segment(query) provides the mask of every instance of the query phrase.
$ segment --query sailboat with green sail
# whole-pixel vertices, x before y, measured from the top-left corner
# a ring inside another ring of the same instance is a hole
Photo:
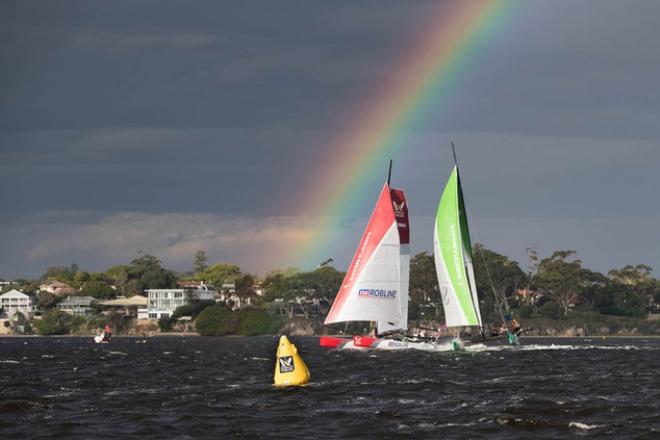
[[[479,332],[471,338],[470,342],[482,342],[489,339],[485,331],[480,311],[474,272],[474,260],[468,224],[468,219],[455,150],[452,142],[452,150],[454,158],[454,166],[438,204],[434,225],[434,257],[439,289],[445,314],[446,327],[456,329],[457,337],[461,328],[467,327],[476,328]],[[517,344],[517,337],[510,328],[493,287],[496,304],[506,330],[506,336],[511,344]]]

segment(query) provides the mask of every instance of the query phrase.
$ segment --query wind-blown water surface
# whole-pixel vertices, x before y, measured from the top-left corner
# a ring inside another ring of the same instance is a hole
[[[574,436],[597,438],[660,438],[660,339],[559,340],[526,338],[521,349],[495,348],[463,353],[324,351],[318,347],[318,338],[293,338],[313,374],[311,385],[302,388],[276,389],[271,386],[277,338],[115,338],[110,345],[95,345],[90,338],[0,338],[0,439],[68,438],[216,439],[233,438],[395,438],[534,439]]]

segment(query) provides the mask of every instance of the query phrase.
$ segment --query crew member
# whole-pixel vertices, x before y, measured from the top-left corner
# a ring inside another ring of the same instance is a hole
[[[518,333],[521,329],[519,322],[514,317],[511,323],[512,329],[514,333]]]
[[[111,338],[112,334],[110,326],[107,324],[106,324],[103,329],[103,341],[109,342]]]

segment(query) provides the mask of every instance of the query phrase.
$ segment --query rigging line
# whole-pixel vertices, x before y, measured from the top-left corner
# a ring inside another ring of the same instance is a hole
[[[478,248],[484,267],[496,304],[499,313],[503,323],[507,329],[507,333],[509,333],[509,327],[506,321],[498,295],[491,276],[486,263],[485,255],[483,251],[483,245],[474,218],[470,209],[465,205],[466,213],[471,223],[476,237],[479,244]]]

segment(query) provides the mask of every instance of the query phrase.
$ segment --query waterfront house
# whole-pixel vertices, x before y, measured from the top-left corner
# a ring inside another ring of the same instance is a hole
[[[57,295],[71,295],[75,293],[76,289],[72,287],[67,284],[60,282],[56,280],[52,280],[42,284],[38,287],[41,291],[45,291]]]
[[[93,297],[89,296],[69,296],[64,300],[57,304],[57,308],[62,311],[69,314],[76,316],[84,316],[90,314],[92,311],[92,306],[96,301]]]
[[[101,302],[100,304],[105,309],[110,309],[126,315],[135,317],[139,315],[138,311],[145,308],[149,302],[146,297],[139,295],[135,295],[129,298],[125,298],[123,297],[111,300]]]
[[[0,296],[0,307],[6,316],[11,319],[15,314],[19,312],[29,319],[36,310],[36,302],[33,297],[17,290],[13,289]]]
[[[239,309],[243,307],[252,305],[253,300],[257,297],[262,297],[265,295],[265,291],[261,285],[257,283],[252,286],[251,292],[243,292],[239,295],[236,290],[235,284],[230,283],[222,284],[222,287],[217,297],[217,301],[225,304],[233,310]]]
[[[138,309],[138,319],[145,319],[156,320],[165,317],[170,317],[176,308],[189,304],[194,300],[205,301],[215,301],[216,292],[212,286],[199,283],[196,288],[176,289],[147,289],[148,301],[147,307],[143,309]]]

